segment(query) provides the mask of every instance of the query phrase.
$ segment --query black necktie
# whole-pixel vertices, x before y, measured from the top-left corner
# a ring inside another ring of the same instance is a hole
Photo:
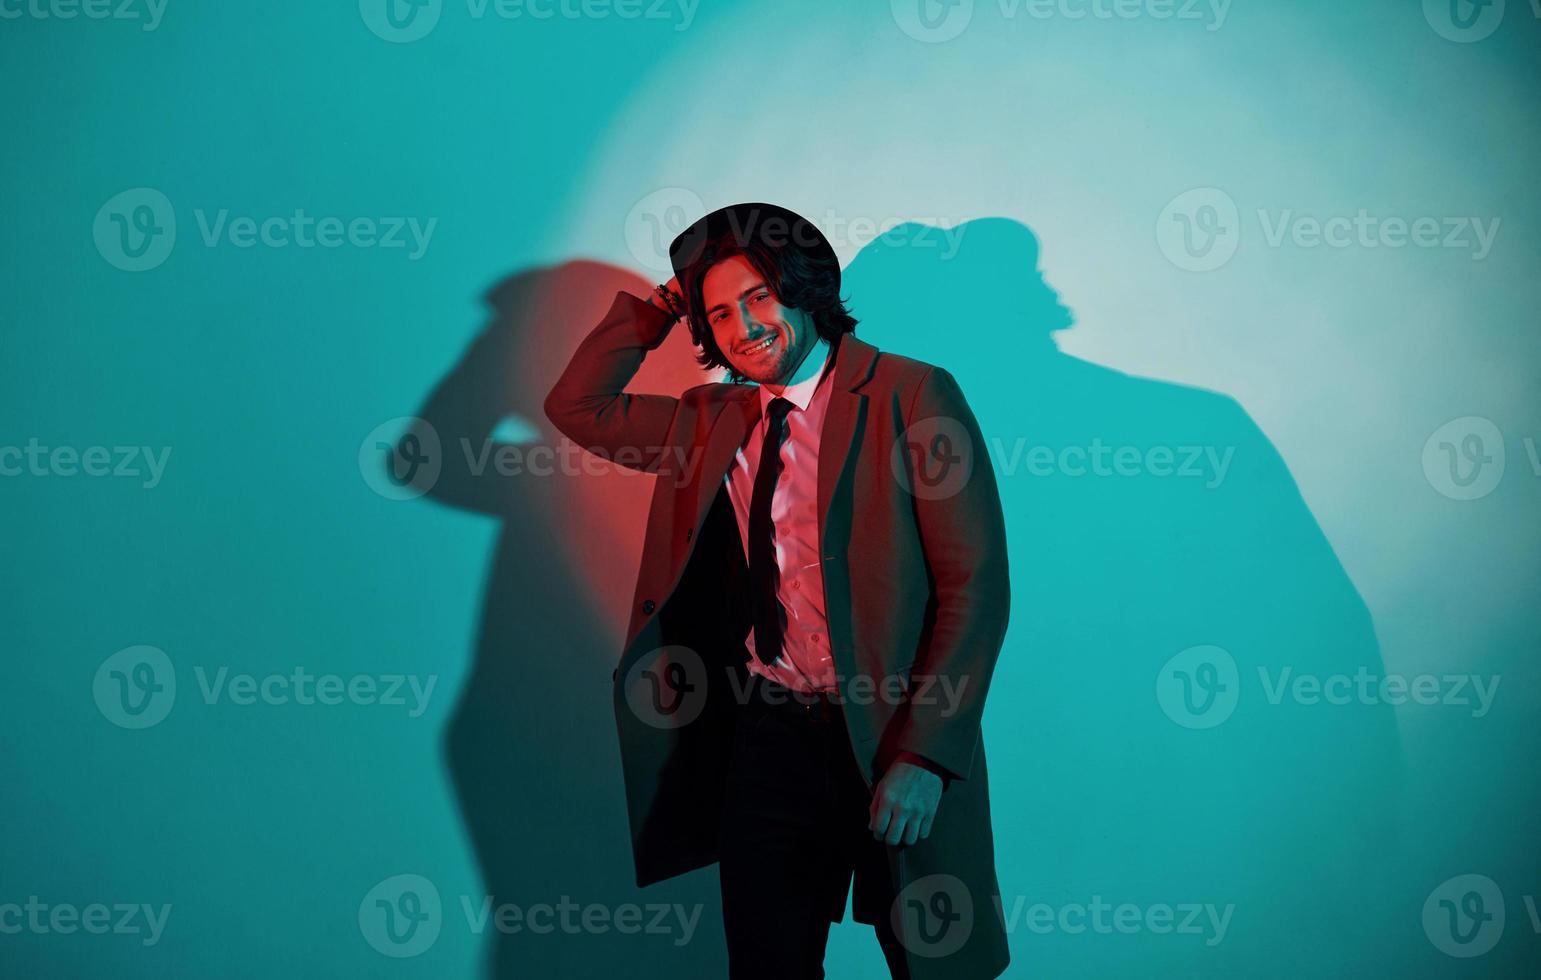
[[[769,403],[766,433],[762,442],[749,511],[748,534],[749,575],[756,658],[766,665],[774,663],[782,651],[785,612],[777,596],[779,575],[777,563],[771,507],[776,483],[781,470],[780,450],[786,415],[794,405],[788,399],[777,397]]]

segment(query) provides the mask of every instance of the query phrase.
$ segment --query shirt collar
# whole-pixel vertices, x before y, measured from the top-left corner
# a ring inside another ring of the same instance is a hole
[[[786,388],[778,395],[762,384],[758,387],[762,416],[768,415],[770,402],[779,397],[783,397],[794,403],[798,409],[806,411],[818,386],[825,376],[831,373],[830,368],[833,359],[830,355],[831,349],[827,341],[821,336],[816,336],[816,347],[808,354],[808,358],[823,358],[823,365],[819,373]]]

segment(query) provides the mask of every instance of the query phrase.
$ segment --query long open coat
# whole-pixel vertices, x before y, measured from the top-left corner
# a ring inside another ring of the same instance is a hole
[[[954,379],[940,367],[887,353],[847,333],[836,346],[832,389],[819,449],[817,505],[828,628],[850,742],[870,786],[898,751],[911,751],[953,772],[927,840],[888,850],[897,896],[891,911],[915,978],[988,978],[1000,975],[1009,959],[1000,909],[980,719],[990,678],[1007,628],[1010,592],[1003,515],[983,436]],[[744,549],[725,489],[729,465],[762,414],[755,385],[714,383],[693,387],[678,397],[624,392],[648,352],[658,348],[671,324],[666,315],[644,301],[620,292],[607,315],[582,342],[545,402],[545,412],[560,432],[601,457],[657,475],[640,568],[614,691],[638,884],[643,886],[716,862],[722,794],[750,624]]]

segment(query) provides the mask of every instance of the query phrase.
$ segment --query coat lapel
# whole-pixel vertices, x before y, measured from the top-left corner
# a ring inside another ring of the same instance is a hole
[[[694,525],[697,534],[737,452],[761,415],[757,386],[751,385],[734,385],[728,401],[717,415],[716,423],[712,427],[701,461],[700,481],[696,487],[696,509]]]
[[[837,485],[852,461],[853,437],[865,411],[866,396],[856,392],[871,376],[878,350],[849,333],[841,338],[835,357],[833,384],[820,437],[817,489],[817,508],[821,554],[827,550],[829,535],[828,517]]]

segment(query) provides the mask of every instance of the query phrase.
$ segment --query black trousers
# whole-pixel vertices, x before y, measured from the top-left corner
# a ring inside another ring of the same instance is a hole
[[[894,894],[886,844],[874,839],[868,827],[870,794],[853,754],[839,706],[826,701],[810,704],[781,686],[754,675],[746,704],[740,705],[724,807],[719,868],[731,980],[824,978],[823,959],[831,922],[842,921],[849,888],[854,878],[853,919],[873,925],[893,979],[909,980],[902,949],[891,928],[889,913]]]

